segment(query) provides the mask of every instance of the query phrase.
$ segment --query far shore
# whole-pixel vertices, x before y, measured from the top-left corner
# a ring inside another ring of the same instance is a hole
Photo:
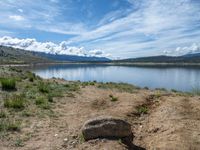
[[[15,67],[37,66],[41,66],[58,65],[74,64],[81,65],[79,64],[84,65],[99,65],[116,66],[124,66],[147,67],[200,67],[200,63],[161,63],[143,62],[53,62],[49,63],[18,63],[0,64],[0,66],[10,67],[8,66]]]

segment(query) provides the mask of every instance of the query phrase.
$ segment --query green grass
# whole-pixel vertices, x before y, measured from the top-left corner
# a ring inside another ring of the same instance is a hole
[[[113,96],[111,93],[109,96],[111,101],[113,102],[118,101],[118,98]]]
[[[139,106],[137,109],[137,113],[141,115],[142,114],[147,114],[148,112],[148,108],[145,106]]]
[[[35,78],[36,80],[36,75],[35,74],[28,71],[27,74],[27,76],[30,82],[34,82]]]
[[[11,131],[20,131],[21,127],[21,123],[18,121],[14,121],[16,120],[12,121],[8,119],[2,119],[4,120],[0,120],[0,132]]]
[[[200,88],[198,87],[194,87],[196,88],[193,88],[191,93],[194,95],[196,95],[200,96]]]
[[[99,83],[98,88],[107,89],[116,89],[120,92],[125,92],[132,93],[136,90],[140,88],[133,85],[124,83],[118,83],[108,82],[106,83]]]
[[[1,81],[2,89],[3,90],[9,91],[10,90],[15,90],[16,88],[16,83],[15,79],[9,78],[4,78],[0,80]]]
[[[67,91],[73,91],[71,92],[76,91],[80,90],[80,87],[78,83],[68,83],[70,84],[66,84],[64,85]]]
[[[7,116],[7,114],[3,111],[1,109],[0,114],[0,118],[6,118]]]
[[[46,109],[50,109],[50,106],[47,99],[44,97],[40,97],[35,100],[35,104],[41,108]]]
[[[14,94],[13,96],[12,94],[12,97],[4,99],[4,107],[18,109],[23,109],[25,106],[25,102],[24,95],[20,94],[22,95],[18,95]]]
[[[38,88],[41,93],[49,93],[49,85],[46,83],[41,82],[38,84]]]
[[[17,138],[14,144],[16,147],[23,147],[24,145],[23,140],[19,138]]]

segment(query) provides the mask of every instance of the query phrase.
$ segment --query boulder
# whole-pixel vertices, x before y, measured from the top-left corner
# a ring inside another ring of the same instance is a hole
[[[115,138],[120,139],[125,138],[129,138],[130,141],[132,141],[133,135],[132,136],[131,126],[129,123],[121,119],[117,118],[101,116],[102,117],[99,117],[86,121],[82,128],[82,133],[85,140],[89,140],[97,138]]]

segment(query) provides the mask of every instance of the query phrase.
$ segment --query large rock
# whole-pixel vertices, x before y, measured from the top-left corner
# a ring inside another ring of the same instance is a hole
[[[106,117],[100,116],[102,117],[99,117],[89,120],[83,125],[82,129],[82,133],[85,140],[88,140],[98,138],[126,138],[128,137],[132,142],[133,135],[132,137],[131,125],[125,121],[121,119],[110,117]]]

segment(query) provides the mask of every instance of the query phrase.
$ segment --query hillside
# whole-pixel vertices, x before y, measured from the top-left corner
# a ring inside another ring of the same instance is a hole
[[[69,55],[53,54],[46,53],[42,52],[33,52],[33,54],[39,56],[49,59],[56,61],[63,61],[78,62],[106,62],[111,60],[105,57],[93,57],[85,56]]]
[[[51,54],[42,52],[38,52],[28,51],[20,49],[9,47],[4,46],[0,46],[0,64],[27,64],[32,63],[30,64],[39,63],[44,63],[63,62],[105,62],[110,61],[110,59],[103,57],[94,57],[70,55],[65,55]]]
[[[36,63],[44,63],[53,62],[47,59],[48,58],[43,58],[39,56],[34,55],[32,52],[27,51],[15,48],[10,47],[0,46],[0,64],[24,64],[24,63],[26,64],[33,63],[31,64]]]
[[[121,60],[116,61],[119,62],[130,62],[147,63],[200,63],[200,54],[198,53],[196,54],[191,54],[180,56],[175,57],[171,56],[163,56],[165,55],[157,56],[145,57],[137,58],[133,58]]]

